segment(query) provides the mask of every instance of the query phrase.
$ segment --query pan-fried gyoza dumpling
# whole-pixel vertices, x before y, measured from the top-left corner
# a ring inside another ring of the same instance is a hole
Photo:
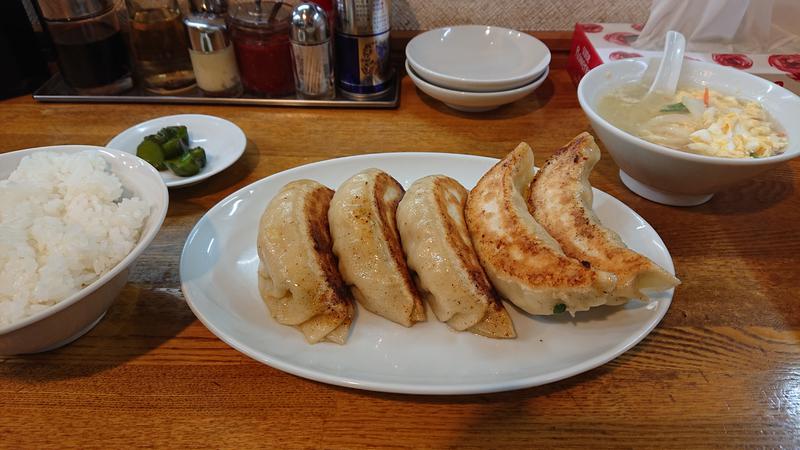
[[[479,263],[470,239],[464,217],[464,207],[468,193],[456,180],[442,175],[434,175],[417,180],[408,190],[397,208],[397,223],[409,268],[414,272],[417,285],[438,319],[458,331],[466,330],[481,335],[494,338],[512,338],[516,336],[511,318],[490,284]]]
[[[279,323],[297,327],[305,336],[309,343],[316,343],[323,340],[344,344],[347,339],[354,312],[353,300],[336,267],[336,261],[332,251],[328,223],[328,210],[333,191],[315,181],[300,180],[286,184],[270,202],[260,219],[257,246],[260,261],[259,272],[259,291],[271,314]]]
[[[410,276],[401,245],[395,218],[397,206],[404,193],[402,186],[391,176],[377,169],[368,169],[343,182],[333,197],[329,211],[329,217],[334,253],[339,259],[339,268],[343,278],[350,287],[355,299],[369,311],[407,327],[425,319],[425,310],[420,296]]]
[[[564,254],[559,245],[532,216],[528,211],[525,195],[534,176],[533,153],[528,144],[522,143],[482,176],[467,198],[466,219],[472,240],[480,261],[495,288],[505,297],[522,309],[532,314],[548,315],[566,310],[572,313],[607,303],[616,281],[614,274],[593,269]]]
[[[646,257],[631,250],[625,245],[617,233],[603,226],[592,209],[592,188],[588,180],[589,175],[600,158],[600,151],[591,135],[587,133],[582,133],[554,154],[537,174],[531,186],[528,202],[529,209],[535,218],[558,242],[566,255],[587,262],[597,269],[614,273],[617,277],[616,287],[612,293],[620,304],[632,298],[647,300],[646,290],[660,291],[679,285],[679,280]]]

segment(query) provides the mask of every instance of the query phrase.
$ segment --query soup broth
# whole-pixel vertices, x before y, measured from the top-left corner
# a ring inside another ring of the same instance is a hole
[[[706,88],[680,87],[674,95],[666,95],[659,93],[647,94],[649,86],[642,83],[632,83],[612,90],[600,99],[597,108],[599,114],[617,128],[651,142],[678,150],[711,156],[735,158],[758,158],[771,156],[782,153],[787,145],[786,136],[759,103],[734,97]]]

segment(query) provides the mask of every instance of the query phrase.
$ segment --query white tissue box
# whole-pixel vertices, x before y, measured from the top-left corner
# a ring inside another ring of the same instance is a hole
[[[660,56],[660,51],[639,50],[629,45],[637,38],[643,26],[642,24],[601,23],[597,24],[580,23],[575,25],[567,69],[576,85],[585,73],[604,62],[628,58]],[[774,82],[800,95],[800,54],[762,54],[686,52],[686,58],[715,63],[737,68]]]

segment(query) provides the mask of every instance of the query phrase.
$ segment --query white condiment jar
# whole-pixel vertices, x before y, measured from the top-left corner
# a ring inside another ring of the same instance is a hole
[[[218,97],[235,97],[241,95],[242,91],[241,79],[237,65],[234,49],[228,36],[224,19],[218,16],[198,14],[187,17],[184,22],[190,38],[190,46],[189,51],[196,79],[197,85],[206,95]]]

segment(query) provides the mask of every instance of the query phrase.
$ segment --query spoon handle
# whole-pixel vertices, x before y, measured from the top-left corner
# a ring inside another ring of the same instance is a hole
[[[680,76],[686,45],[686,41],[684,37],[681,33],[671,30],[667,32],[664,53],[659,67],[654,80],[650,88],[648,93],[652,93],[657,92],[669,95],[675,94]]]

